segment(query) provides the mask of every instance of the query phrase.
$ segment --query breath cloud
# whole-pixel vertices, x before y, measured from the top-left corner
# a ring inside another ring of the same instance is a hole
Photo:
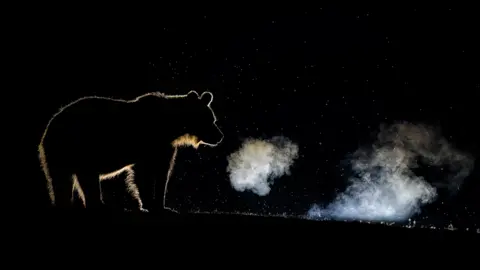
[[[437,190],[422,177],[415,175],[412,169],[417,168],[419,163],[429,166],[446,166],[449,170],[445,179],[434,179],[440,181],[452,191],[458,190],[466,177],[473,168],[473,159],[468,155],[460,152],[452,146],[432,128],[424,125],[416,125],[409,123],[397,123],[387,128],[381,127],[377,140],[371,147],[358,149],[352,156],[350,162],[352,168],[356,175],[350,178],[350,184],[345,191],[336,198],[333,203],[324,208],[314,205],[308,212],[309,218],[329,218],[347,220],[396,221],[403,221],[420,211],[421,206],[433,202],[437,196]]]
[[[278,136],[280,137],[274,137],[268,140],[252,139],[247,139],[238,151],[231,154],[228,158],[228,164],[227,171],[229,174],[232,187],[237,191],[242,192],[247,190],[251,191],[260,196],[265,196],[269,194],[272,185],[275,179],[290,173],[290,169],[298,155],[298,146],[287,138]]]

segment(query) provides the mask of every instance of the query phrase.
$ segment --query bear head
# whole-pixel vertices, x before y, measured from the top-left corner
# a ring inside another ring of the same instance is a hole
[[[184,117],[183,125],[182,125],[184,133],[197,137],[200,143],[201,144],[209,146],[216,146],[222,142],[224,136],[217,124],[217,118],[211,106],[213,99],[213,94],[207,91],[199,94],[195,91],[189,91],[185,100],[185,110],[189,115]]]
[[[192,146],[196,148],[200,145],[204,145],[213,147],[218,145],[223,139],[223,133],[217,125],[217,119],[211,106],[213,99],[213,94],[210,92],[204,92],[201,94],[195,91],[191,91],[185,95],[168,95],[160,93],[156,93],[152,96],[147,96],[139,105],[145,110],[145,108],[157,108],[161,107],[163,109],[162,118],[162,137],[168,137],[173,146]],[[154,121],[158,121],[159,114],[152,111],[147,112],[148,118]]]

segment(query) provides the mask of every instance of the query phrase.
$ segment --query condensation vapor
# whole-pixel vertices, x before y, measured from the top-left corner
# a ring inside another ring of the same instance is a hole
[[[298,146],[287,138],[278,136],[268,140],[252,139],[245,140],[239,150],[231,154],[228,158],[228,164],[227,171],[229,174],[232,187],[239,192],[251,191],[260,196],[264,196],[268,195],[275,179],[285,175],[290,174],[290,169],[298,155],[299,150]]]
[[[403,221],[418,213],[423,205],[433,202],[437,196],[437,189],[422,177],[415,175],[412,170],[420,164],[428,166],[443,166],[447,168],[445,179],[434,179],[435,182],[443,182],[443,186],[447,186],[452,192],[459,189],[464,179],[472,171],[474,162],[472,157],[459,151],[449,144],[438,132],[427,126],[408,123],[397,123],[387,128],[381,127],[377,140],[370,148],[361,148],[352,155],[350,163],[356,175],[350,178],[350,184],[345,191],[336,198],[333,203],[324,207],[315,204],[306,215],[311,218],[321,218],[347,220],[392,221]]]

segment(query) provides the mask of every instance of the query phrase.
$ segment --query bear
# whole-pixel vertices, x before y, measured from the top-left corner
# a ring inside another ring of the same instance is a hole
[[[61,209],[67,209],[72,206],[74,194],[81,199],[84,207],[92,209],[104,209],[100,182],[109,179],[123,173],[127,175],[125,179],[130,193],[138,202],[139,210],[145,211],[134,178],[134,169],[155,179],[165,179],[165,192],[173,167],[178,147],[189,146],[196,148],[203,146],[215,147],[222,142],[224,136],[217,124],[217,118],[212,108],[213,94],[207,91],[200,94],[193,90],[183,95],[169,95],[159,92],[150,92],[129,100],[93,96],[83,97],[62,108],[49,120],[38,146],[38,154],[41,166],[46,179],[49,197],[52,206]],[[152,192],[156,192],[155,184]]]

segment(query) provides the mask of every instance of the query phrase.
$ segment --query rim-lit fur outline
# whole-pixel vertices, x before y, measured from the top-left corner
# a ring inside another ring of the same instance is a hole
[[[197,147],[201,144],[206,145],[212,147],[216,146],[223,141],[224,135],[216,123],[217,121],[216,115],[211,107],[211,103],[213,102],[213,94],[208,91],[203,92],[200,96],[197,91],[191,90],[187,94],[179,95],[169,95],[164,93],[158,92],[151,92],[138,96],[133,99],[128,100],[108,97],[94,96],[86,96],[78,99],[59,109],[59,111],[52,116],[48,122],[44,131],[41,138],[40,142],[38,146],[38,153],[41,166],[46,179],[47,179],[47,186],[51,205],[55,206],[55,197],[52,180],[49,170],[45,151],[43,144],[50,126],[54,119],[61,113],[66,109],[75,104],[83,100],[90,99],[97,99],[106,100],[123,103],[133,103],[137,102],[141,99],[148,96],[154,96],[167,99],[187,98],[189,94],[193,93],[197,95],[198,99],[202,99],[203,96],[207,94],[211,96],[211,100],[207,105],[214,117],[214,121],[213,123],[218,130],[222,136],[219,142],[215,144],[210,144],[202,141],[198,141],[196,145],[192,145],[193,147]],[[173,169],[173,165],[171,164],[167,178],[167,183],[171,174],[170,170]],[[171,163],[175,161],[176,152],[172,158]],[[179,146],[174,146],[175,150]]]

